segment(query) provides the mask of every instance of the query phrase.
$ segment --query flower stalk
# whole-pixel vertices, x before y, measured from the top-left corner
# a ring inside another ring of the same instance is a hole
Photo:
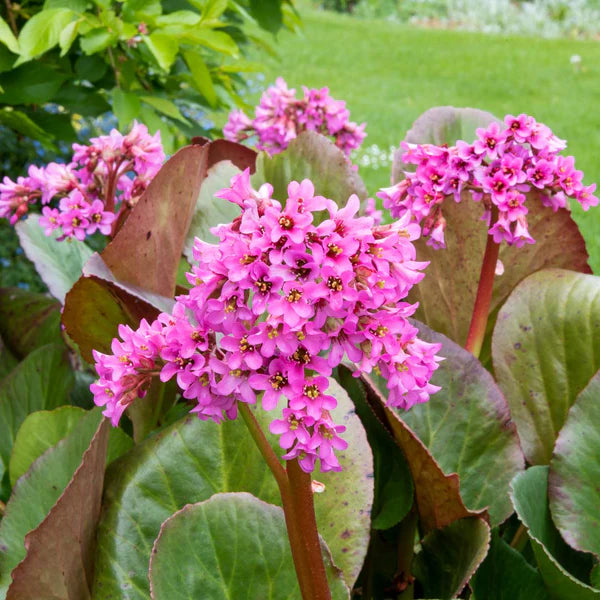
[[[320,547],[313,502],[310,474],[303,472],[296,460],[288,461],[287,473],[277,457],[249,406],[240,402],[239,407],[240,413],[259,450],[277,482],[282,501],[289,541],[303,600],[330,600],[330,593]]]
[[[495,274],[499,252],[499,243],[495,243],[493,234],[488,234],[486,246],[482,263],[478,287],[470,326],[466,341],[465,348],[476,357],[479,357],[486,331],[492,295]],[[497,210],[493,211],[497,214]]]

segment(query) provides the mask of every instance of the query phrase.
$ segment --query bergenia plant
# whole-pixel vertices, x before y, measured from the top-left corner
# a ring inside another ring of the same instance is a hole
[[[384,205],[395,218],[409,216],[412,221],[423,225],[423,235],[428,237],[427,244],[437,248],[444,248],[446,223],[443,213],[444,202],[479,202],[482,206],[481,219],[488,227],[488,240],[480,277],[478,293],[466,345],[469,350],[478,356],[481,349],[491,301],[493,282],[497,269],[499,246],[502,242],[518,247],[535,242],[528,229],[528,197],[532,198],[555,211],[566,208],[569,197],[577,200],[585,211],[598,204],[598,199],[594,194],[597,184],[583,185],[583,172],[575,169],[575,159],[571,156],[565,157],[558,153],[566,148],[566,142],[556,137],[550,128],[527,115],[523,114],[518,116],[506,115],[503,125],[493,121],[487,128],[476,128],[476,140],[472,143],[458,140],[453,146],[402,143],[402,159],[406,165],[416,165],[415,172],[405,171],[405,179],[391,187],[382,189],[378,194]]]
[[[331,137],[337,146],[349,157],[352,151],[360,147],[365,137],[365,123],[360,125],[350,120],[350,114],[343,100],[336,100],[329,95],[329,90],[325,87],[320,89],[303,87],[303,98],[297,99],[295,89],[288,89],[286,82],[280,76],[274,86],[269,87],[263,94],[259,104],[255,110],[255,118],[251,119],[240,109],[232,111],[223,130],[224,138],[237,142],[256,137],[255,144],[257,149],[267,151],[270,155],[277,154],[287,148],[288,144],[303,131],[314,131]]]
[[[375,226],[371,217],[358,217],[359,198],[351,195],[346,206],[339,208],[334,201],[315,194],[312,181],[290,182],[284,204],[272,198],[272,188],[267,182],[258,191],[251,188],[247,169],[215,196],[238,205],[242,214],[231,223],[213,229],[218,245],[195,240],[194,257],[197,263],[187,277],[192,287],[187,295],[179,296],[171,314],[163,313],[153,323],[142,321],[137,331],[121,325],[120,340],[113,340],[113,355],[94,353],[99,381],[91,386],[96,403],[105,407],[104,413],[116,426],[124,410],[147,390],[154,376],[164,382],[175,377],[184,398],[194,403],[192,411],[202,419],[235,419],[240,411],[253,429],[259,427],[247,406],[261,402],[263,410],[271,411],[283,402],[283,418],[272,419],[269,428],[280,440],[290,477],[295,477],[294,465],[311,474],[318,460],[322,472],[341,470],[335,451],[348,447],[343,437],[345,427],[330,416],[338,402],[328,392],[328,378],[344,359],[353,364],[356,376],[376,370],[389,382],[388,406],[406,408],[427,401],[438,388],[428,382],[437,365],[439,345],[420,341],[417,328],[407,320],[417,307],[404,301],[411,288],[423,278],[425,263],[417,262],[412,240],[419,236],[419,227],[406,218],[386,226]],[[291,506],[286,506],[286,483],[280,485],[287,520],[295,519]],[[289,538],[301,553],[303,541],[296,539],[295,528],[288,525]],[[271,465],[278,464],[259,436],[259,444]],[[316,539],[317,534],[300,521],[294,525]],[[304,563],[298,558],[296,566],[302,584]],[[320,554],[304,557],[311,564],[320,563]],[[274,465],[276,477],[289,477]],[[311,576],[325,575],[323,566]],[[326,579],[318,584],[327,587]]]
[[[22,243],[60,302],[19,290],[0,291],[0,367],[9,372],[0,382],[0,503],[0,598],[24,598],[156,600],[249,598],[322,600],[436,598],[570,600],[600,595],[597,470],[600,447],[600,278],[591,276],[584,241],[566,205],[571,198],[587,209],[599,202],[552,131],[529,116],[506,117],[503,125],[489,113],[448,107],[431,110],[417,121],[401,145],[391,187],[382,188],[380,212],[348,161],[348,143],[336,137],[348,121],[347,110],[324,90],[306,90],[302,102],[280,81],[266,92],[253,124],[239,113],[228,124],[231,137],[256,136],[263,155],[232,141],[196,139],[163,164],[159,141],[137,125],[126,137],[116,132],[75,149],[73,164],[31,169],[28,177],[2,188],[4,215],[18,221],[33,202],[41,202],[46,219],[68,215],[60,226],[62,237],[81,237],[82,201],[97,208],[111,239],[100,255],[82,243],[50,244],[32,218],[16,226]],[[59,214],[49,213],[52,198],[60,199]]]
[[[90,139],[90,145],[73,144],[73,156],[68,164],[52,163],[42,167],[31,165],[26,177],[18,177],[16,182],[5,176],[0,186],[0,216],[8,219],[13,225],[28,213],[32,205],[41,205],[42,216],[39,222],[47,236],[58,231],[60,240],[75,238],[81,241],[97,232],[107,236],[114,232],[117,225],[123,221],[163,164],[165,158],[158,131],[152,137],[144,124],[134,123],[129,134],[123,135],[114,128],[109,134]]]

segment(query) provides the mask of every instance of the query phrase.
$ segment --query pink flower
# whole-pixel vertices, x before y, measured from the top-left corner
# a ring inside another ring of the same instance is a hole
[[[242,216],[213,230],[219,241],[214,245],[196,240],[194,247],[195,264],[188,280],[193,286],[187,295],[180,296],[171,314],[164,313],[135,332],[125,328],[118,330],[122,340],[113,341],[113,356],[96,356],[99,381],[93,388],[97,403],[107,407],[106,412],[115,422],[138,391],[146,389],[149,378],[159,376],[163,382],[175,377],[184,397],[197,403],[193,411],[201,418],[217,421],[237,417],[237,402],[254,404],[259,400],[268,412],[284,401],[283,418],[273,420],[269,429],[278,435],[287,460],[297,458],[302,469],[312,471],[318,463],[323,471],[341,469],[335,452],[345,449],[344,427],[334,423],[330,415],[337,405],[336,397],[327,393],[332,370],[346,358],[356,364],[356,374],[376,369],[390,374],[390,405],[407,407],[427,400],[436,389],[428,380],[437,366],[439,345],[422,345],[418,339],[418,330],[407,321],[417,307],[403,301],[413,285],[421,279],[426,263],[416,262],[413,243],[420,229],[407,217],[391,225],[375,225],[372,217],[358,217],[359,199],[352,195],[341,209],[331,200],[315,195],[314,185],[308,180],[290,183],[284,206],[270,198],[272,188],[253,191],[246,171],[233,178],[230,187],[217,194],[241,207]],[[324,91],[313,100],[323,103]],[[315,214],[324,219],[315,225]]]
[[[438,147],[428,144],[420,145],[400,144],[404,150],[403,161],[417,166],[416,173],[406,172],[405,179],[392,187],[381,189],[377,194],[395,218],[409,218],[413,223],[422,224],[424,236],[429,236],[428,244],[436,248],[444,248],[444,232],[443,207],[449,196],[459,203],[467,198],[483,204],[484,219],[488,224],[488,232],[497,243],[504,242],[520,246],[526,243],[535,243],[527,228],[527,194],[535,189],[543,204],[557,210],[566,206],[568,195],[580,202],[584,209],[597,205],[598,201],[594,194],[595,186],[584,187],[583,172],[575,170],[573,157],[564,157],[556,154],[566,146],[550,129],[529,116],[523,114],[516,117],[509,115],[504,119],[505,129],[493,122],[489,127],[477,129],[477,138],[472,145],[460,140],[452,147]],[[490,223],[493,207],[497,208],[499,216],[496,222]]]
[[[349,120],[350,114],[343,101],[333,99],[329,94],[328,88],[315,89],[303,88],[304,96],[300,99],[296,99],[296,90],[288,88],[286,82],[279,76],[274,86],[269,87],[263,94],[259,104],[255,110],[255,117],[253,121],[240,110],[232,111],[223,130],[225,138],[234,141],[240,141],[251,136],[257,136],[256,147],[260,150],[265,150],[271,155],[281,152],[287,147],[290,141],[306,130],[315,131],[333,137],[335,144],[349,157],[351,152],[360,146],[366,135],[364,123],[360,125]]]

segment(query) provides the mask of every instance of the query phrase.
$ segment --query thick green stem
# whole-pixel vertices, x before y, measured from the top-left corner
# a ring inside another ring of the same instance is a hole
[[[282,501],[290,546],[297,576],[303,600],[322,599],[328,600],[330,596],[315,595],[315,582],[312,570],[312,561],[307,551],[307,547],[304,540],[308,526],[303,520],[303,514],[297,512],[293,489],[288,474],[277,457],[249,406],[240,402],[238,407],[250,433],[273,475],[278,485]],[[319,546],[319,557],[322,564],[322,559]],[[318,540],[315,521],[314,528]]]
[[[331,595],[324,565],[318,533],[313,499],[312,480],[310,474],[303,471],[295,458],[287,462],[287,472],[291,490],[291,496],[297,521],[300,527],[304,552],[307,558],[311,585],[310,600],[331,600]]]
[[[499,244],[495,243],[492,236],[488,234],[486,246],[481,269],[479,283],[470,326],[465,346],[474,356],[479,357],[486,331],[492,295],[493,286],[499,251]]]

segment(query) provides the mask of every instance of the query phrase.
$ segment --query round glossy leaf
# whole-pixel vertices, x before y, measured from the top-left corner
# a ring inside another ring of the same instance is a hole
[[[492,347],[493,362],[497,380],[509,404],[527,460],[534,464],[549,464],[555,440],[566,419],[569,408],[600,367],[600,278],[570,271],[553,269],[538,272],[525,279],[513,292],[499,313],[493,336]]]
[[[392,435],[404,454],[413,479],[416,504],[422,529],[426,534],[435,529],[440,529],[463,517],[482,516],[488,512],[484,509],[473,511],[466,507],[460,494],[459,476],[455,473],[445,474],[426,446],[398,415],[397,411],[386,406],[386,399],[381,393],[374,382],[368,376],[361,376],[361,382],[364,386],[368,404],[387,431]]]
[[[445,473],[458,473],[460,480],[460,492],[466,506],[474,510],[487,507],[492,527],[504,521],[513,511],[508,492],[510,482],[515,475],[524,468],[524,460],[515,427],[511,420],[507,403],[491,375],[474,356],[444,336],[417,322],[421,338],[428,342],[443,344],[438,354],[444,358],[430,381],[441,388],[427,403],[414,405],[409,411],[396,410],[396,414],[414,431],[430,451]]]
[[[516,476],[511,485],[512,489],[511,498],[518,516],[527,528],[536,560],[550,597],[554,600],[600,600],[600,591],[588,585],[590,572],[593,565],[592,556],[575,551],[564,542],[554,525],[550,516],[547,497],[548,487],[548,466],[535,466]]]
[[[241,420],[228,421],[220,425],[190,415],[140,444],[110,468],[107,477],[103,517],[99,527],[95,577],[93,592],[96,600],[118,597],[123,600],[147,599],[149,592],[147,574],[152,545],[159,532],[161,523],[188,503],[202,502],[216,493],[246,491],[269,503],[280,504],[279,492],[274,480]],[[335,563],[342,571],[350,588],[360,571],[368,546],[373,489],[372,472],[372,459],[364,431],[350,401],[341,389],[332,382],[332,390],[340,403],[333,415],[334,421],[346,425],[345,439],[350,443],[348,449],[339,455],[343,470],[339,473],[315,473],[314,477],[324,484],[326,490],[315,496],[315,508],[319,530],[330,548]],[[277,414],[256,410],[256,415],[265,426]],[[267,433],[275,446],[278,441]]]
[[[286,150],[271,157],[264,153],[258,154],[255,174],[252,178],[252,182],[255,187],[267,182],[273,185],[273,197],[283,203],[287,197],[287,186],[292,180],[300,181],[306,178],[310,179],[315,187],[315,193],[334,200],[341,206],[345,205],[350,195],[355,194],[362,200],[366,199],[367,191],[361,178],[353,169],[342,151],[330,140],[325,136],[311,131],[305,131],[291,141]]]
[[[300,596],[282,508],[264,502],[247,493],[225,493],[214,495],[206,501],[184,507],[163,523],[153,548],[149,572],[152,600],[184,600],[204,597],[213,600],[227,600],[231,598],[259,598],[263,600],[292,600]],[[349,590],[332,565],[326,551],[324,556],[333,600],[349,598]]]
[[[571,407],[566,422],[557,439],[549,473],[549,494],[552,517],[563,538],[576,549],[593,553],[600,557],[600,488],[597,484],[600,480],[600,374],[596,374]]]

